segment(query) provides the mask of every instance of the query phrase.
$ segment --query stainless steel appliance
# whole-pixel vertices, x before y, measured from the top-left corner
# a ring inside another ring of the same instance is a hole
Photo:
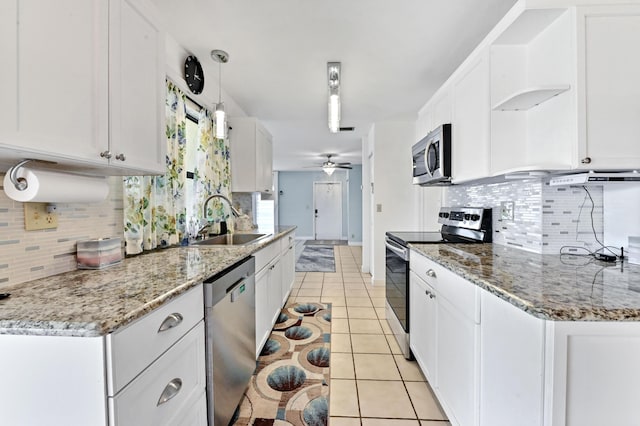
[[[385,278],[386,292],[386,313],[387,321],[406,359],[412,359],[409,343],[410,328],[409,313],[409,253],[408,244],[413,243],[427,244],[434,243],[487,243],[492,241],[492,209],[466,207],[440,208],[438,222],[442,224],[441,232],[387,232],[385,240],[386,256],[386,274]]]
[[[443,124],[432,131],[425,137],[412,147],[413,167],[413,183],[423,186],[449,184],[451,179],[451,124]]]
[[[235,265],[208,279],[204,283],[206,344],[208,424],[218,426],[228,425],[247,387],[256,366],[255,361],[255,259],[251,256],[241,263]]]

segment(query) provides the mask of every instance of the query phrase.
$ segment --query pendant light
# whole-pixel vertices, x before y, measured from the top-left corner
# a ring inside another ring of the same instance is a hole
[[[215,61],[219,63],[219,100],[215,108],[215,119],[216,133],[215,137],[218,139],[226,139],[226,116],[223,103],[221,99],[222,86],[221,85],[221,65],[228,62],[229,58],[228,53],[222,50],[211,50],[211,58]]]
[[[340,94],[341,62],[328,62],[327,65],[328,93],[329,97],[328,102],[328,126],[331,133],[336,133],[339,131],[340,123]]]

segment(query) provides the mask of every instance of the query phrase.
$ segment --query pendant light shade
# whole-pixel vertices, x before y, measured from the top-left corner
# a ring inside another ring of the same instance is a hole
[[[328,104],[328,126],[331,133],[336,133],[339,131],[340,123],[340,107],[341,63],[339,62],[329,62],[327,65],[328,93],[329,97]]]
[[[213,60],[219,63],[219,100],[215,108],[215,124],[216,128],[215,137],[218,139],[225,139],[227,127],[226,118],[226,114],[224,109],[224,105],[221,99],[222,86],[221,85],[221,67],[222,63],[227,63],[229,59],[228,53],[222,50],[211,50],[211,56]]]

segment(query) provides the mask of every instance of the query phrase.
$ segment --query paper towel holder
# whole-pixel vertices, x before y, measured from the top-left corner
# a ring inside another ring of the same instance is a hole
[[[28,187],[28,183],[26,179],[17,176],[18,171],[22,167],[27,163],[32,161],[31,159],[27,159],[20,162],[14,166],[10,170],[10,179],[13,184],[18,191],[25,191]]]

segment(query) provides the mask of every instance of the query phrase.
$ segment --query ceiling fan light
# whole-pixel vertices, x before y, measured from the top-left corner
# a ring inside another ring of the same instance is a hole
[[[216,139],[225,139],[226,135],[226,114],[224,109],[224,105],[221,101],[220,103],[216,104],[215,114]]]
[[[323,167],[323,171],[329,176],[330,176],[334,173],[335,169],[335,167]]]

